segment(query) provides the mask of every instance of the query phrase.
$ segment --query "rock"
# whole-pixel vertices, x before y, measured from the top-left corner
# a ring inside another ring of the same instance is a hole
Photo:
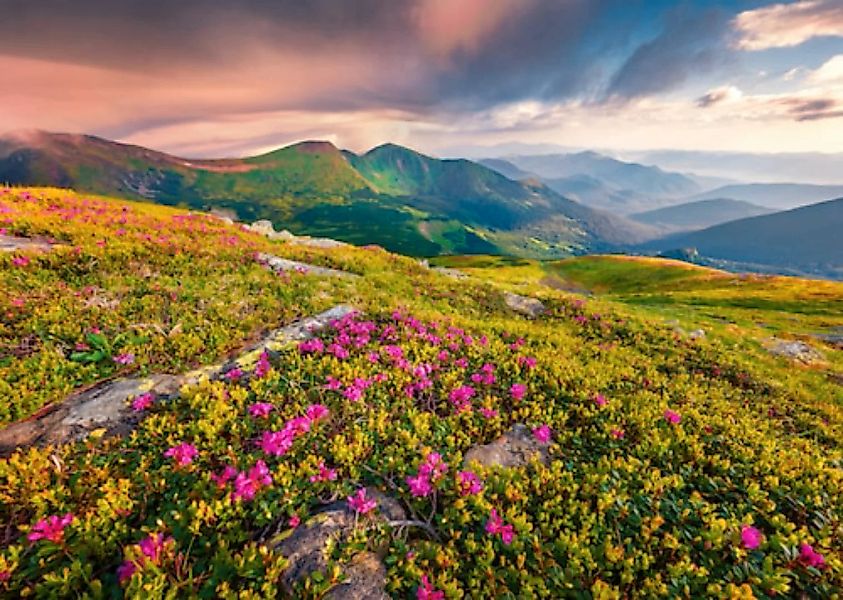
[[[775,355],[780,356],[809,365],[824,361],[824,355],[804,341],[797,341],[783,340],[774,338],[767,341],[765,346],[770,353]]]
[[[0,252],[31,251],[50,251],[55,245],[42,238],[29,238],[5,235],[0,235]]]
[[[823,342],[839,350],[843,350],[843,328],[837,327],[832,329],[830,333],[824,333],[812,334],[814,338]]]
[[[437,272],[447,277],[458,280],[464,280],[470,277],[469,275],[460,270],[451,268],[443,267],[433,267],[432,270]]]
[[[514,311],[529,317],[535,318],[544,313],[546,309],[542,302],[534,298],[530,298],[509,292],[504,293],[504,300],[507,306]]]
[[[463,463],[464,467],[468,467],[474,461],[486,467],[499,466],[509,468],[527,465],[533,457],[537,457],[540,462],[546,465],[549,461],[549,454],[550,442],[546,443],[536,440],[531,431],[525,424],[515,424],[511,429],[490,444],[474,446],[466,453]]]
[[[177,392],[184,379],[170,375],[156,375],[147,378],[121,379],[104,383],[72,395],[65,401],[27,420],[15,423],[0,432],[0,456],[8,456],[18,448],[36,445],[60,444],[81,439],[94,430],[104,429],[106,435],[120,435],[130,432],[138,422],[138,414],[131,409],[129,402],[131,398],[150,391],[158,397],[172,396]]]
[[[366,488],[367,497],[377,500],[378,506],[371,516],[357,517],[345,501],[335,502],[313,516],[290,533],[282,534],[268,544],[290,562],[281,577],[281,582],[286,594],[293,597],[295,585],[318,571],[324,573],[328,567],[326,549],[331,539],[343,544],[351,531],[369,518],[389,521],[406,519],[406,514],[398,502],[374,488]],[[388,598],[385,592],[386,571],[377,553],[365,552],[355,556],[351,562],[343,567],[345,582],[333,589],[326,597],[348,599]]]
[[[321,276],[353,278],[358,278],[358,275],[335,269],[317,266],[282,258],[277,256],[265,253],[259,253],[257,259],[276,272],[297,272]]]
[[[8,456],[17,449],[36,445],[61,444],[82,439],[95,430],[103,429],[106,435],[125,435],[135,428],[141,416],[130,408],[130,399],[146,392],[152,392],[157,397],[176,397],[182,385],[192,385],[204,380],[216,378],[236,367],[246,370],[252,369],[264,351],[277,352],[290,343],[310,338],[317,331],[325,328],[335,321],[355,311],[351,306],[339,305],[329,310],[295,322],[287,326],[270,332],[263,339],[233,361],[202,368],[179,376],[163,374],[142,378],[125,378],[106,382],[74,394],[62,402],[26,420],[15,423],[0,431],[0,456]]]
[[[253,232],[264,235],[268,237],[275,233],[274,227],[271,221],[267,220],[259,220],[246,227]]]
[[[705,330],[701,329],[698,329],[691,331],[688,335],[689,338],[693,340],[705,338],[706,334]]]
[[[295,244],[309,247],[327,249],[350,246],[347,243],[327,238],[294,237],[292,241]]]

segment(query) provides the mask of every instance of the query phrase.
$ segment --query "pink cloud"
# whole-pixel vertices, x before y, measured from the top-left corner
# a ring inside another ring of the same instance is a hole
[[[747,50],[761,50],[769,48],[796,46],[812,38],[822,36],[843,36],[843,4],[838,0],[801,0],[796,2],[786,4],[782,3],[742,12],[733,20],[733,26],[739,34],[738,47]]]

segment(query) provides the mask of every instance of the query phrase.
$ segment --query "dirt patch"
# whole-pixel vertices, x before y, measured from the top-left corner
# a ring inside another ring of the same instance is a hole
[[[563,280],[555,276],[549,275],[542,278],[539,282],[542,285],[557,290],[572,293],[591,296],[592,292],[588,289],[571,282]]]

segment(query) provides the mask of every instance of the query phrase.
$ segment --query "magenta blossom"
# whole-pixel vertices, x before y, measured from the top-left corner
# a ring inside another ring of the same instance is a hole
[[[754,527],[749,525],[743,525],[741,529],[741,540],[744,548],[752,550],[758,548],[762,541],[763,537],[761,531]]]
[[[157,564],[160,560],[163,552],[166,546],[174,541],[172,537],[166,537],[161,533],[157,533],[149,536],[140,541],[138,545],[144,557]]]
[[[550,442],[552,435],[552,430],[548,425],[544,424],[538,427],[537,427],[532,430],[533,435],[536,440],[542,443],[546,443]]]
[[[57,544],[63,542],[64,532],[65,528],[71,524],[75,517],[72,513],[67,513],[62,516],[53,515],[43,519],[39,520],[31,529],[27,537],[30,542],[35,542],[42,539],[48,540]]]
[[[229,481],[233,480],[237,476],[238,472],[233,466],[227,465],[221,474],[210,474],[211,479],[215,482],[218,488],[221,489],[225,487]]]
[[[329,409],[325,406],[321,404],[314,404],[307,407],[306,412],[306,417],[312,422],[316,422],[325,418],[329,415]]]
[[[126,366],[135,363],[135,355],[130,353],[122,353],[113,357],[113,361],[118,364]]]
[[[500,535],[502,540],[505,545],[509,545],[514,538],[514,530],[512,524],[504,524],[503,520],[497,513],[496,509],[492,509],[485,528],[486,532],[492,535]]]
[[[299,526],[301,522],[301,518],[297,515],[293,515],[288,521],[288,523],[290,527],[295,529]]]
[[[610,431],[610,434],[613,438],[618,439],[623,439],[625,435],[625,432],[621,429],[620,429],[615,428]]]
[[[260,379],[266,376],[271,368],[268,355],[266,351],[264,351],[257,362],[255,367],[254,374],[256,378]]]
[[[191,464],[194,458],[198,455],[198,451],[194,445],[187,443],[182,443],[178,445],[170,448],[164,453],[165,457],[174,459],[178,465],[183,466]]]
[[[826,564],[825,561],[824,556],[813,549],[811,545],[804,543],[800,547],[800,551],[799,562],[806,566],[820,569],[824,568]]]
[[[681,415],[673,410],[668,409],[663,412],[664,419],[673,424],[678,424],[681,420]]]
[[[482,416],[487,419],[490,419],[498,416],[498,411],[490,408],[483,407],[478,410]]]
[[[121,584],[130,579],[134,575],[137,570],[137,567],[134,562],[130,561],[125,561],[118,567],[117,572],[118,580]]]
[[[595,404],[599,407],[604,407],[607,403],[607,399],[602,394],[598,394],[594,396],[593,400]]]
[[[263,433],[258,443],[264,453],[268,455],[277,456],[281,456],[287,453],[292,446],[294,439],[293,433],[285,430],[280,431],[267,431]]]
[[[481,492],[483,488],[483,485],[478,475],[471,471],[460,471],[457,475],[458,488],[461,496],[465,496],[477,494]]]
[[[450,392],[449,399],[456,408],[458,412],[461,412],[470,409],[471,403],[471,398],[475,395],[475,391],[473,387],[465,385],[455,389]]]
[[[440,454],[434,452],[427,455],[419,468],[419,473],[430,478],[433,482],[438,480],[448,471],[448,466],[442,459]]]
[[[415,476],[408,476],[405,480],[409,487],[411,494],[415,497],[425,497],[431,494],[433,490],[429,477],[425,475],[419,474]]]
[[[25,267],[30,264],[30,259],[25,256],[15,256],[12,260],[12,264],[17,267]]]
[[[223,378],[229,381],[236,381],[243,377],[244,373],[241,368],[236,367],[224,373]]]
[[[271,486],[273,481],[268,468],[264,461],[258,460],[252,468],[247,472],[240,472],[237,476],[234,482],[234,490],[231,495],[232,501],[243,500],[252,501],[257,493],[261,488]]]
[[[140,412],[147,409],[152,405],[154,401],[154,397],[152,393],[147,392],[138,396],[133,400],[131,405],[133,410],[137,412]]]
[[[523,384],[518,383],[514,384],[510,387],[510,394],[514,400],[522,400],[527,390],[527,386]]]
[[[270,413],[274,410],[274,406],[270,403],[262,403],[264,402],[252,404],[249,408],[249,413],[252,417],[259,418],[264,418],[268,417]]]
[[[335,469],[329,468],[325,465],[323,461],[320,461],[318,465],[318,473],[309,477],[309,481],[313,483],[332,481],[336,480],[337,476],[337,472]]]
[[[421,584],[417,589],[416,596],[417,600],[445,600],[444,592],[434,589],[426,574],[421,576]]]
[[[348,497],[347,498],[348,506],[358,514],[366,514],[377,508],[377,502],[366,498],[366,488],[359,488],[356,493]]]

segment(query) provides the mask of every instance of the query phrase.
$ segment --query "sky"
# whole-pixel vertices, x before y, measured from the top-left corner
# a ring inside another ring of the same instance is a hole
[[[558,145],[579,148],[714,150],[750,152],[843,152],[843,0],[798,0],[789,2],[715,0],[219,0],[0,0],[4,23],[0,44],[0,131],[28,129],[90,133],[190,157],[244,156],[305,139],[324,139],[358,152],[389,140],[435,154],[509,143]]]

